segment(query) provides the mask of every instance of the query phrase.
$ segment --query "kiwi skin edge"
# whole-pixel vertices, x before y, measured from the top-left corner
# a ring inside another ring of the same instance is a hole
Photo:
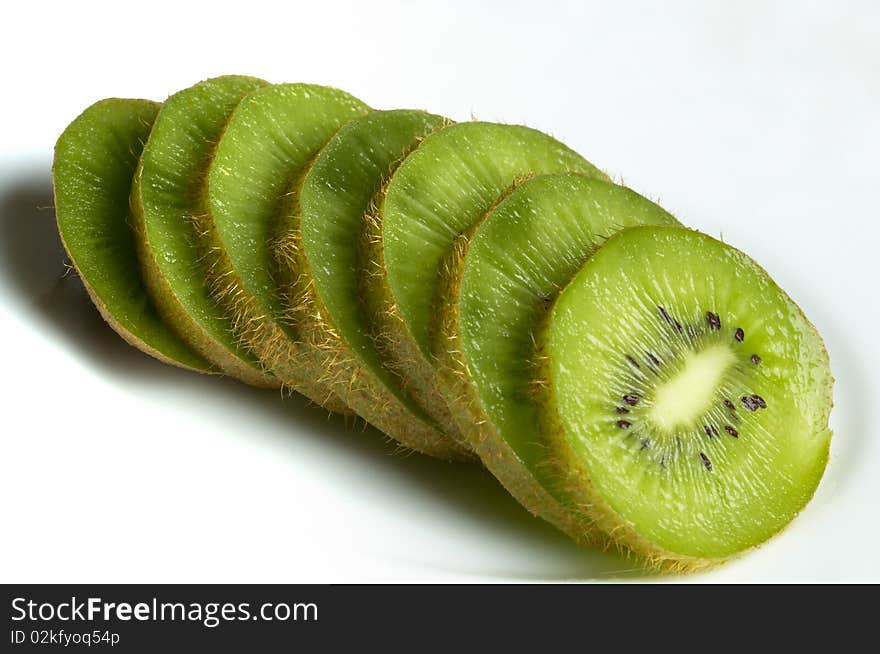
[[[297,392],[319,406],[331,412],[349,415],[351,411],[345,402],[331,392],[304,369],[302,348],[292,341],[276,321],[268,317],[254,297],[244,288],[221,238],[211,210],[210,199],[210,174],[207,174],[203,190],[203,206],[207,209],[195,218],[198,242],[205,260],[206,282],[212,296],[225,315],[230,319],[232,332],[239,343],[259,360],[261,366],[275,377],[283,393]],[[235,112],[233,107],[218,138],[219,144]],[[269,86],[265,84],[253,87],[252,92]],[[241,100],[246,99],[251,93],[246,93]]]
[[[612,544],[605,533],[598,529],[590,517],[567,506],[526,471],[525,465],[486,413],[472,383],[462,344],[462,336],[459,324],[459,302],[464,269],[471,240],[487,216],[523,183],[538,176],[534,175],[519,178],[494,201],[478,222],[458,237],[444,259],[438,282],[438,297],[445,298],[444,302],[435,302],[438,319],[431,333],[431,343],[434,365],[454,417],[484,464],[499,480],[509,493],[533,515],[547,521],[579,544],[605,550]]]
[[[610,234],[633,224],[678,224],[674,217],[654,203],[628,189],[592,175],[577,173],[554,173],[517,181],[514,189],[497,201],[468,239],[459,241],[458,264],[448,258],[444,273],[445,290],[438,295],[456,300],[441,309],[440,338],[435,333],[432,344],[446,378],[446,388],[460,389],[453,406],[480,426],[476,436],[482,439],[477,448],[496,478],[523,504],[577,541],[603,547],[607,538],[588,517],[573,510],[547,464],[548,447],[540,426],[541,401],[535,333],[547,313],[549,304]]]
[[[155,124],[147,140],[132,183],[130,205],[133,218],[138,256],[144,281],[162,317],[190,347],[215,365],[224,373],[249,385],[261,388],[279,388],[279,381],[262,369],[256,359],[248,362],[246,350],[236,354],[222,343],[191,315],[178,297],[177,292],[162,272],[149,238],[144,209],[142,189],[145,158],[157,133]],[[204,190],[200,188],[195,196],[188,200],[187,212],[190,216],[206,214]],[[162,120],[162,111],[170,108],[176,99],[200,85],[176,93],[166,102],[156,119],[157,123]],[[185,227],[191,232],[194,242],[198,242],[198,226],[191,223]],[[198,273],[204,276],[205,272],[203,262],[199,266]],[[203,83],[222,82],[222,78]],[[259,83],[258,79],[251,83]]]
[[[435,383],[460,431],[465,435],[468,444],[507,490],[531,513],[549,522],[580,544],[601,548],[606,546],[606,537],[592,525],[592,521],[565,506],[524,470],[524,465],[485,413],[471,383],[463,352],[458,317],[458,305],[463,270],[471,239],[488,215],[523,183],[535,176],[576,171],[554,170],[545,171],[525,170],[510,180],[508,184],[464,231],[459,233],[441,260],[432,302],[434,319],[429,327],[428,341],[430,369],[437,378]],[[425,356],[409,332],[406,323],[392,308],[387,313],[397,316],[398,326],[390,332],[398,335],[397,348],[410,347],[412,361],[425,361]],[[607,182],[608,177],[584,159],[580,174]],[[387,295],[393,297],[386,275]]]
[[[344,395],[349,387],[365,390],[368,397],[350,400],[362,416],[402,443],[422,441],[445,458],[472,459],[476,457],[463,447],[441,396],[425,402],[408,378],[397,373],[376,346],[376,320],[371,320],[362,291],[364,281],[375,274],[368,247],[379,236],[375,206],[377,197],[400,163],[430,134],[450,124],[449,119],[420,110],[370,111],[344,125],[315,158],[298,191],[299,226],[295,215],[284,243],[277,252],[297,261],[282,267],[305,272],[291,280],[288,307],[302,314],[298,320],[317,338],[316,346],[328,353],[327,371],[345,390],[338,391]],[[376,402],[387,407],[377,411]],[[374,396],[375,402],[364,402]]]
[[[218,345],[196,321],[192,319],[177,298],[175,293],[158,269],[155,262],[155,256],[143,230],[143,208],[140,202],[140,167],[133,181],[131,206],[138,235],[138,254],[141,265],[142,274],[163,319],[172,324],[177,332],[194,350],[217,366],[221,372],[246,384],[261,388],[278,388],[279,384],[258,369],[245,363],[224,348]]]
[[[446,399],[439,389],[435,371],[426,363],[422,363],[423,355],[413,340],[394,300],[385,271],[381,231],[382,227],[382,199],[387,188],[387,182],[378,194],[367,217],[367,225],[362,241],[362,254],[366,270],[360,278],[360,293],[366,311],[374,328],[373,335],[377,349],[392,372],[406,382],[406,387],[419,405],[425,407],[435,421],[443,428],[443,432],[456,441],[462,450],[471,451],[472,447],[451,411]]]
[[[402,446],[440,459],[452,461],[472,461],[476,456],[442,433],[433,424],[414,414],[365,366],[359,363],[333,326],[327,311],[318,297],[303,244],[300,222],[299,191],[289,194],[285,214],[288,218],[288,230],[278,242],[275,252],[285,279],[285,299],[288,309],[288,320],[299,327],[304,341],[316,355],[316,364],[325,371],[320,381],[328,386],[338,395],[362,418],[376,427]],[[299,187],[305,178],[303,174]]]
[[[523,463],[486,414],[471,382],[463,351],[458,319],[458,303],[450,301],[442,304],[432,342],[435,358],[434,364],[448,398],[448,404],[456,421],[468,436],[469,441],[485,466],[491,471],[506,471],[496,476],[508,492],[533,515],[550,523],[579,544],[605,550],[612,544],[604,532],[598,529],[590,517],[563,504],[529,474],[509,472],[524,469]],[[460,298],[462,275],[470,239],[477,227],[459,236],[444,262],[439,282],[440,296],[451,298]]]
[[[236,338],[259,358],[261,364],[279,380],[283,393],[297,392],[315,404],[333,413],[352,415],[352,410],[342,398],[328,387],[312,352],[304,350],[302,342],[296,342],[272,319],[267,317],[255,298],[243,288],[213,222],[203,230],[202,237],[207,248],[209,265],[208,281],[212,295],[231,319]]]
[[[468,231],[517,178],[535,173],[574,170],[605,177],[598,169],[580,155],[547,134],[521,125],[508,125],[474,121],[454,124],[429,134],[400,165],[379,194],[366,255],[373,273],[364,279],[362,295],[378,329],[376,342],[386,361],[390,362],[397,373],[423,394],[419,402],[443,407],[457,427],[463,446],[474,449],[469,433],[472,423],[456,421],[442,377],[438,373],[431,343],[431,328],[442,309],[438,289],[445,256],[455,249],[455,238],[446,238],[450,233],[466,240]],[[458,188],[452,197],[441,197],[432,175],[455,175],[472,167],[476,171],[454,178]],[[417,247],[412,235],[425,228],[443,232],[442,243],[422,239],[423,247]],[[500,158],[499,165],[480,166],[494,155]]]
[[[148,100],[109,98],[94,103],[69,125],[57,141],[52,168],[54,201],[58,231],[61,242],[88,295],[106,323],[129,344],[161,362],[192,371],[210,374],[216,372],[210,363],[188,348],[160,318],[137,271],[123,276],[129,285],[126,289],[111,277],[104,285],[109,294],[121,295],[120,318],[91,283],[90,274],[122,272],[116,267],[121,264],[137,269],[134,238],[128,206],[129,177],[124,189],[106,188],[107,178],[100,179],[101,189],[86,183],[91,200],[83,201],[83,164],[76,159],[89,154],[91,159],[84,166],[99,165],[95,148],[106,147],[105,134],[93,135],[82,145],[83,129],[113,130],[119,138],[126,134],[132,141],[126,144],[128,161],[116,161],[120,173],[133,176],[144,138],[162,105]],[[77,222],[88,221],[91,230],[101,229],[101,239],[113,243],[112,251],[129,253],[130,260],[123,262],[117,256],[97,261],[86,255],[86,263],[79,261],[78,248],[68,241],[68,214],[73,222],[70,237],[75,236]],[[80,214],[83,210],[92,212],[86,218]],[[138,307],[132,306],[139,301],[143,304]],[[133,125],[137,131],[128,133]],[[121,223],[114,227],[110,221]]]
[[[224,251],[225,270],[219,270],[213,290],[226,306],[238,338],[270,370],[284,381],[285,387],[294,389],[325,408],[339,413],[352,414],[346,402],[327,385],[321,358],[304,337],[299,326],[284,306],[285,280],[277,264],[276,245],[288,219],[287,213],[307,164],[343,123],[370,110],[362,101],[339,89],[311,84],[277,84],[257,89],[242,99],[229,118],[207,175],[208,198],[213,218],[218,247]]]
[[[234,333],[242,344],[257,355],[263,366],[277,378],[284,393],[297,392],[315,404],[333,413],[352,416],[352,410],[344,400],[327,388],[322,375],[317,376],[314,382],[305,380],[303,354],[300,343],[294,343],[275,321],[267,318],[255,299],[246,292],[235,277],[234,269],[214,229],[203,236],[212,247],[209,280],[212,294],[228,316],[232,317]]]

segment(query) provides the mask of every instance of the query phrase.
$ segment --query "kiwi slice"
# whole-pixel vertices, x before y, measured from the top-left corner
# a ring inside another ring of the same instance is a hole
[[[420,110],[374,111],[348,122],[323,148],[306,174],[299,194],[299,225],[294,220],[288,237],[293,241],[288,247],[301,274],[292,289],[299,294],[294,304],[300,309],[298,325],[325,354],[332,387],[363,418],[409,448],[444,458],[469,458],[463,448],[442,432],[455,429],[443,399],[436,397],[419,403],[417,390],[386,363],[374,344],[375,324],[361,298],[360,279],[372,273],[363,255],[362,241],[369,238],[369,226],[378,194],[397,165],[426,135],[450,123],[447,119]]]
[[[457,290],[449,277],[456,277],[472,231],[496,202],[520,180],[539,173],[574,171],[601,178],[605,175],[574,151],[544,133],[522,126],[472,122],[453,125],[432,133],[400,164],[382,194],[366,255],[375,274],[365,278],[361,288],[364,301],[378,322],[377,345],[386,361],[425,395],[457,402],[454,389],[444,388],[433,363],[444,355],[449,341],[438,318],[449,314],[445,306],[456,301]],[[459,425],[460,437],[467,446],[474,448],[472,425]]]
[[[547,463],[547,443],[542,440],[542,388],[536,385],[538,369],[536,338],[554,298],[609,235],[628,226],[647,224],[677,224],[674,218],[663,209],[629,189],[574,173],[535,177],[519,186],[488,215],[472,237],[461,277],[460,300],[447,320],[457,326],[449,350],[462,353],[456,364],[458,401],[452,405],[461,422],[474,424],[474,447],[488,468],[523,506],[580,541],[596,540],[590,522],[565,506],[564,495]]]
[[[175,329],[189,345],[225,373],[246,383],[264,387],[278,387],[278,381],[262,370],[258,360],[235,340],[231,324],[211,295],[206,280],[205,250],[201,238],[208,211],[204,178],[217,141],[232,110],[244,95],[266,83],[250,77],[226,76],[205,81],[172,95],[159,112],[142,152],[132,188],[131,205],[138,229],[138,251],[146,284],[164,320]]]
[[[471,122],[454,125],[429,136],[420,147],[401,164],[388,186],[382,206],[383,219],[382,236],[387,280],[400,314],[416,344],[426,357],[430,357],[432,328],[435,324],[436,308],[446,302],[440,291],[441,270],[458,241],[467,240],[467,235],[498,199],[518,181],[536,174],[572,171],[603,179],[608,177],[577,153],[544,133],[523,126]]]
[[[303,333],[295,307],[291,308],[291,286],[300,276],[296,254],[285,249],[294,241],[288,234],[298,227],[298,196],[302,179],[317,154],[344,123],[368,111],[368,107],[349,94],[334,88],[307,84],[282,84],[255,90],[238,105],[228,123],[208,172],[209,201],[218,241],[226,256],[217,277],[226,281],[219,294],[231,316],[237,336],[256,354],[264,365],[287,384],[331,410],[347,411],[345,403],[331,389],[321,354]]]
[[[548,357],[545,376],[550,386],[559,428],[550,430],[551,459],[569,494],[607,534],[651,561],[691,569],[717,562],[759,544],[786,526],[812,497],[827,463],[831,433],[828,426],[833,381],[823,341],[798,307],[754,261],[736,249],[700,233],[680,227],[635,227],[612,237],[587,263],[560,295],[541,338]]]
[[[148,294],[137,265],[136,250],[128,199],[139,156],[161,104],[146,100],[122,99],[104,99],[92,105],[67,127],[57,141],[53,169],[56,216],[62,242],[88,293],[104,319],[131,345],[166,363],[202,372],[212,371],[211,365],[187,346],[163,321]]]

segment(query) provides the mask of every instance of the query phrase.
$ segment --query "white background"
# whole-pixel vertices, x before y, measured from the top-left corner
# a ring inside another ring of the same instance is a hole
[[[872,2],[664,2],[650,3],[308,2],[125,3],[6,3],[0,31],[3,100],[0,106],[0,328],[2,335],[0,491],[0,581],[193,582],[517,581],[641,578],[624,559],[580,549],[527,513],[478,467],[445,465],[420,456],[400,457],[374,431],[354,431],[297,401],[165,367],[129,348],[102,323],[73,278],[65,278],[51,208],[50,166],[53,140],[82,109],[103,96],[162,98],[203,78],[228,73],[252,74],[274,81],[307,81],[343,87],[377,108],[418,107],[451,116],[525,123],[552,133],[630,186],[659,201],[688,224],[730,242],[755,257],[802,306],[826,339],[837,381],[832,461],[816,499],[782,536],[734,563],[688,581],[880,581],[880,434],[872,416],[878,391],[878,158],[880,154],[880,14]]]

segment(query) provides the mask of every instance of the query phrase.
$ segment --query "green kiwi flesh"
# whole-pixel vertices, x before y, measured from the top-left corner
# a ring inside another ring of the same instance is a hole
[[[228,258],[228,273],[234,275],[235,284],[222,292],[232,300],[232,317],[238,336],[251,348],[264,364],[286,383],[327,408],[347,412],[346,403],[331,390],[321,356],[308,340],[289,305],[291,293],[289,285],[299,279],[295,256],[284,258],[278,254],[287,234],[298,225],[297,198],[302,179],[315,156],[343,124],[368,111],[368,107],[351,95],[333,88],[306,84],[282,84],[259,89],[247,96],[236,108],[219,143],[208,174],[210,208],[220,245]]]
[[[415,342],[425,357],[431,357],[431,334],[437,307],[445,301],[438,292],[443,263],[458,239],[479,222],[496,200],[519,180],[537,174],[572,171],[603,179],[604,174],[578,154],[546,134],[523,126],[471,122],[454,125],[430,135],[399,167],[389,183],[382,205],[382,237],[387,280],[400,314]]]
[[[405,402],[411,402],[401,388],[406,382],[389,371],[373,340],[373,326],[364,306],[360,291],[360,277],[366,273],[360,243],[373,204],[394,168],[424,137],[445,124],[444,118],[419,111],[393,110],[371,112],[346,124],[322,151],[307,174],[300,195],[302,240],[318,297],[339,335],[366,366]]]
[[[677,224],[674,218],[663,209],[629,189],[576,174],[539,176],[524,182],[489,214],[472,237],[462,273],[457,315],[464,372],[458,387],[463,400],[452,405],[461,419],[476,425],[474,447],[488,468],[523,505],[578,540],[587,542],[593,537],[591,525],[565,506],[564,494],[546,460],[547,444],[542,437],[543,392],[536,384],[538,372],[536,338],[554,298],[609,235],[632,225]]]
[[[693,568],[718,562],[761,543],[787,525],[812,497],[827,463],[831,433],[828,427],[833,381],[822,340],[797,306],[754,261],[736,249],[700,233],[677,227],[635,227],[613,236],[582,268],[557,300],[541,342],[547,344],[547,376],[559,422],[550,446],[552,458],[570,496],[614,539],[654,562]]]
[[[159,112],[143,150],[132,188],[131,207],[136,220],[140,260],[147,286],[164,320],[173,327],[190,346],[228,375],[252,385],[277,388],[278,381],[263,370],[257,359],[236,341],[228,318],[224,316],[206,284],[205,251],[201,244],[201,217],[207,213],[204,178],[216,144],[231,111],[246,93],[266,83],[250,77],[226,76],[205,81],[172,95]]]
[[[373,111],[346,124],[323,149],[306,175],[299,195],[301,248],[293,248],[302,258],[299,264],[314,285],[314,293],[304,292],[297,303],[309,307],[302,319],[323,320],[324,341],[319,346],[328,352],[327,368],[336,368],[334,386],[358,414],[399,442],[415,449],[445,458],[464,458],[466,454],[454,439],[442,434],[456,429],[442,399],[438,397],[420,404],[417,389],[388,365],[375,345],[376,322],[370,315],[361,295],[361,278],[373,274],[363,253],[362,241],[369,236],[368,224],[375,213],[373,204],[394,168],[428,134],[448,124],[446,119],[419,110]]]
[[[212,366],[183,342],[163,321],[149,296],[137,264],[136,248],[129,206],[129,193],[141,150],[161,105],[148,100],[106,99],[92,105],[67,127],[57,141],[53,166],[53,179],[57,222],[62,241],[90,296],[104,318],[127,342],[163,362],[201,372],[212,372]]]
[[[569,148],[539,131],[520,126],[473,122],[453,125],[430,134],[397,168],[382,194],[366,255],[376,275],[366,277],[362,289],[363,299],[379,323],[377,343],[387,361],[427,397],[439,397],[448,404],[460,400],[454,385],[448,384],[445,374],[450,340],[443,317],[450,315],[448,305],[455,305],[457,275],[472,230],[499,199],[519,181],[532,175],[572,170],[603,177],[603,173]],[[453,418],[464,445],[474,449],[475,426]]]

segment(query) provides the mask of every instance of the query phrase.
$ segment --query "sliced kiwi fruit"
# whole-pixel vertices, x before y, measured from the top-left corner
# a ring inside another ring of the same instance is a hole
[[[539,367],[536,337],[556,296],[607,237],[620,229],[641,224],[676,224],[676,220],[659,206],[626,188],[577,174],[537,176],[521,184],[486,217],[473,236],[462,271],[459,300],[445,320],[457,326],[449,350],[460,352],[456,390],[462,400],[452,405],[463,424],[473,423],[474,447],[487,467],[524,506],[580,541],[597,540],[589,520],[567,507],[564,494],[547,462],[547,443],[542,440],[542,388],[537,384]]]
[[[378,194],[397,165],[428,134],[449,124],[449,120],[419,110],[373,111],[346,124],[319,153],[304,178],[299,194],[299,220],[290,225],[288,250],[300,275],[291,288],[297,295],[294,305],[300,308],[297,322],[317,348],[326,353],[325,365],[333,387],[360,416],[405,446],[443,458],[470,458],[455,438],[443,434],[456,429],[441,397],[419,400],[419,391],[387,364],[374,344],[376,325],[361,298],[361,279],[373,273],[363,253]]]
[[[346,403],[332,391],[323,362],[323,357],[304,332],[295,306],[291,307],[293,293],[290,289],[300,274],[296,253],[288,251],[294,240],[288,235],[298,224],[298,193],[304,176],[316,155],[344,123],[368,111],[367,105],[339,89],[307,84],[282,84],[259,89],[247,96],[235,109],[218,146],[208,174],[210,208],[219,244],[226,255],[219,277],[227,282],[219,288],[219,297],[225,302],[238,336],[271,372],[290,386],[333,411],[348,412]]]
[[[446,302],[439,292],[442,268],[459,241],[466,241],[469,233],[499,198],[519,181],[536,174],[562,172],[578,172],[601,179],[608,177],[580,155],[544,133],[527,127],[480,122],[457,124],[430,135],[420,147],[402,163],[390,181],[382,202],[382,243],[388,284],[401,317],[415,342],[427,358],[432,352],[431,339],[437,308]]]
[[[478,457],[523,505],[581,542],[624,548],[665,570],[691,570],[717,564],[761,543],[788,524],[812,497],[828,460],[832,377],[822,340],[792,300],[746,254],[681,225],[666,211],[625,187],[614,185],[588,161],[551,137],[526,127],[476,122],[457,124],[421,111],[374,111],[341,90],[306,84],[269,85],[252,77],[228,76],[205,81],[170,97],[163,106],[144,100],[104,100],[74,120],[58,141],[53,172],[59,229],[68,253],[102,315],[127,341],[163,361],[194,370],[225,374],[258,386],[295,390],[330,410],[360,415],[406,447],[450,460]]]
[[[226,76],[202,82],[171,96],[159,111],[141,155],[131,192],[131,207],[137,225],[138,247],[144,278],[163,319],[196,351],[226,374],[249,384],[265,387],[278,387],[278,382],[235,338],[230,321],[213,298],[206,283],[207,270],[202,237],[208,211],[204,178],[217,142],[230,113],[242,97],[265,82],[250,77]]]
[[[374,275],[366,277],[361,292],[370,312],[379,323],[376,342],[386,361],[425,395],[458,402],[454,389],[443,388],[443,378],[433,366],[446,355],[449,340],[438,317],[448,315],[444,305],[454,301],[454,283],[448,279],[456,276],[474,228],[500,198],[523,179],[536,174],[573,171],[604,178],[604,174],[571,149],[547,135],[528,127],[480,122],[455,124],[428,135],[416,150],[401,163],[382,192],[366,255]],[[459,423],[459,434],[466,446],[474,448],[472,425]]]
[[[576,504],[604,531],[651,562],[694,569],[723,560],[761,543],[787,525],[813,496],[829,456],[832,377],[823,341],[795,303],[745,254],[708,236],[679,227],[633,227],[610,238],[561,293],[539,341],[546,350],[546,373],[558,426],[548,430],[553,469]]]
[[[148,100],[106,99],[92,105],[67,127],[57,141],[53,169],[56,216],[62,242],[88,293],[103,317],[127,342],[163,362],[201,372],[212,372],[211,364],[185,344],[163,321],[148,294],[137,263],[136,248],[129,208],[129,193],[141,150],[161,105]]]

